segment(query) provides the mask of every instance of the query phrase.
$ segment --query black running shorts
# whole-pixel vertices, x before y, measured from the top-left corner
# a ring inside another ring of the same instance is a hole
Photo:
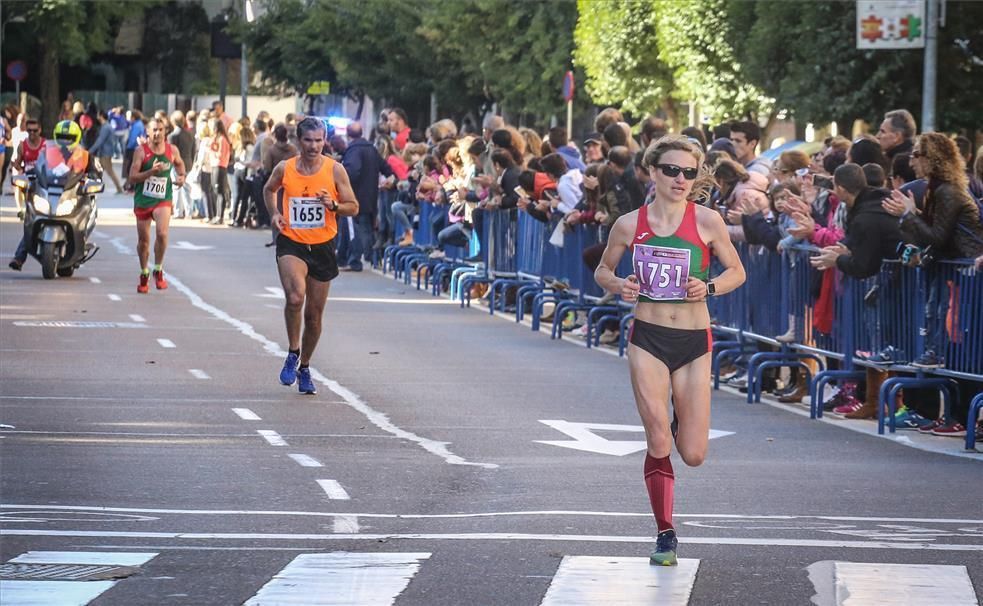
[[[629,338],[629,342],[644,350],[665,364],[671,373],[699,358],[712,350],[712,336],[709,328],[705,329],[680,329],[662,326],[642,321],[635,318]]]
[[[283,256],[292,256],[300,259],[307,265],[309,277],[319,281],[326,282],[333,280],[339,275],[334,239],[320,244],[311,245],[298,243],[279,233],[276,240],[276,255],[277,259]]]

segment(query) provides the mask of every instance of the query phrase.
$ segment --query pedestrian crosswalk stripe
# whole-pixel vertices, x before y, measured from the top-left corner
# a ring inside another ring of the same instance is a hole
[[[61,606],[84,606],[115,585],[119,581],[47,581],[25,580],[0,580],[0,598],[4,606],[27,606],[41,604],[57,604]],[[156,557],[157,553],[137,552],[58,552],[32,551],[10,559],[9,564],[79,564],[125,566],[138,567]]]
[[[834,562],[835,588],[835,606],[861,606],[871,604],[889,604],[893,606],[916,606],[926,604],[944,604],[948,606],[978,606],[974,588],[965,566],[948,565],[898,564],[843,562]]]
[[[652,566],[646,557],[634,557],[564,556],[542,602],[542,606],[569,606],[614,604],[625,605],[637,605],[684,606],[688,603],[700,563],[699,559],[678,559],[678,566]]]
[[[349,495],[338,481],[330,479],[321,479],[316,481],[321,487],[330,499],[345,500],[351,499]]]
[[[418,571],[421,561],[429,558],[431,553],[368,553],[335,552],[305,554],[299,555],[259,590],[244,606],[257,606],[275,604],[310,605],[327,606],[355,604],[377,605],[392,604]]]

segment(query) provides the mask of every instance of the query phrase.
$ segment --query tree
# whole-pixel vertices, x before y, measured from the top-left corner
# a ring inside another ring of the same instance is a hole
[[[23,26],[31,32],[37,42],[43,129],[47,132],[53,129],[60,109],[61,95],[59,83],[59,64],[74,66],[83,65],[94,55],[108,50],[118,30],[119,23],[127,16],[141,14],[157,0],[138,0],[127,2],[100,2],[82,3],[69,0],[50,0],[16,1],[6,0],[2,3],[4,20],[9,20],[13,17],[23,17]]]
[[[617,105],[627,112],[637,115],[653,114],[661,107],[671,122],[678,125],[675,101],[671,95],[675,86],[672,69],[660,59],[656,35],[656,15],[650,0],[627,0],[618,3],[578,0],[578,18],[574,34],[575,43],[574,56],[576,63],[584,69],[587,77],[586,88],[593,100],[599,104]]]

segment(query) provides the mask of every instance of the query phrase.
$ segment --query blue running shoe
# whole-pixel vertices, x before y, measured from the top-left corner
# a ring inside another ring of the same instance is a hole
[[[314,395],[317,393],[316,387],[311,376],[310,369],[306,367],[298,369],[298,387],[300,393]]]
[[[650,555],[650,564],[662,566],[672,566],[677,565],[676,549],[678,543],[674,529],[669,529],[658,534],[657,539],[656,548]]]
[[[933,422],[913,411],[907,409],[895,415],[895,425],[897,429],[918,429],[927,426]]]
[[[299,363],[299,354],[290,353],[289,352],[279,376],[281,384],[289,386],[294,384],[297,379],[297,370]]]

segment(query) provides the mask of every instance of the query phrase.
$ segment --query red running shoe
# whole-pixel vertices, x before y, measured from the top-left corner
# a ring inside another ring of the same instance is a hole
[[[154,270],[153,274],[155,281],[156,288],[159,290],[163,290],[168,288],[168,285],[166,281],[162,270]]]
[[[855,412],[863,407],[864,403],[852,395],[848,395],[843,397],[843,403],[832,410],[833,414],[840,415],[844,415]]]
[[[139,280],[139,283],[137,287],[137,293],[145,294],[149,292],[149,274],[145,274],[141,273]]]
[[[933,435],[949,437],[965,437],[967,432],[966,427],[957,421],[949,424],[934,428],[931,432]]]

